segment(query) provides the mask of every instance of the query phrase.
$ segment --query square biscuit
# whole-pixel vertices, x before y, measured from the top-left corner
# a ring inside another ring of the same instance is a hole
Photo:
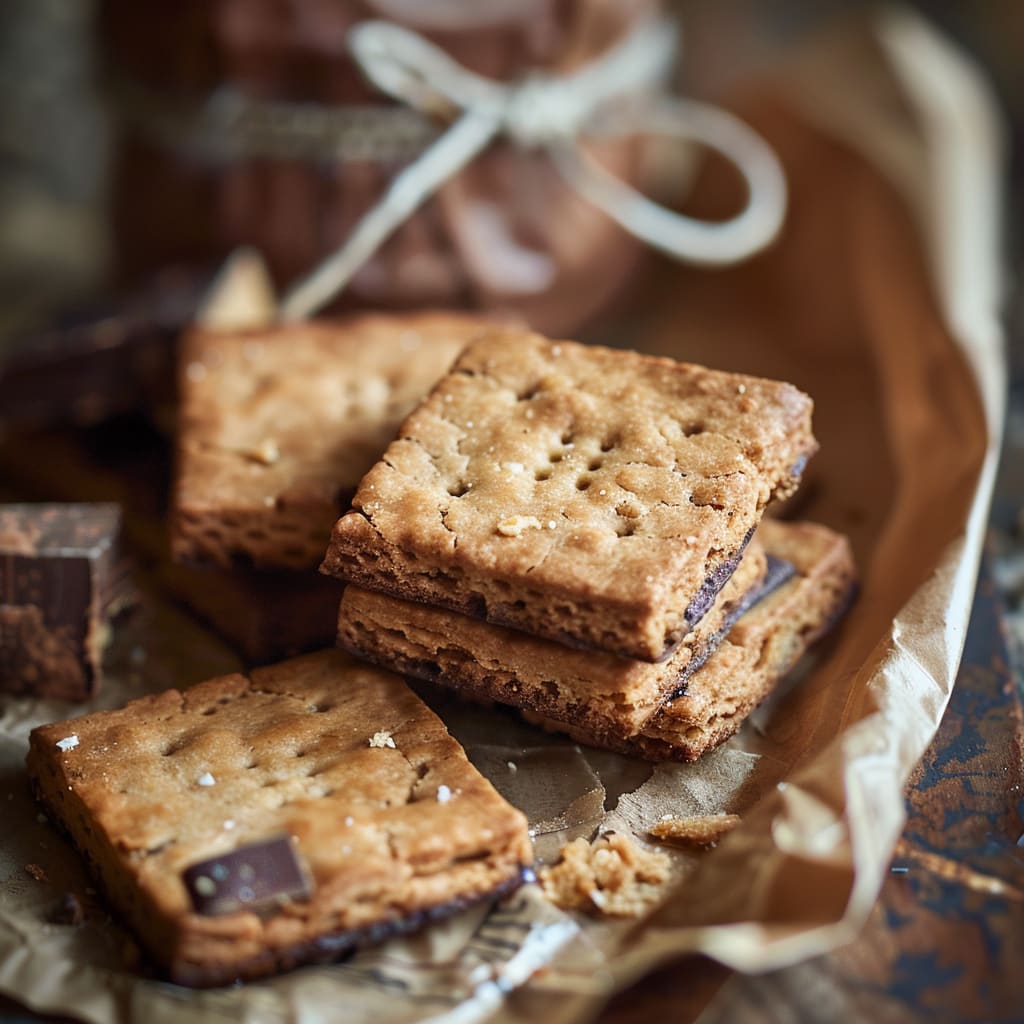
[[[649,663],[600,652],[582,651],[430,605],[405,601],[351,585],[346,588],[338,615],[338,644],[355,655],[402,674],[439,684],[472,698],[486,698],[583,728],[590,736],[633,737],[709,655],[758,589],[766,570],[766,555],[755,537],[737,569],[703,619],[664,661]]]
[[[171,515],[171,551],[176,560],[231,566],[240,560],[262,569],[314,569],[322,559],[332,526],[361,479],[394,435],[403,418],[441,376],[469,340],[492,324],[482,318],[454,313],[421,313],[405,315],[365,315],[232,333],[197,330],[186,337],[180,358],[180,411],[176,476]]]
[[[362,480],[350,511],[336,523],[322,569],[367,589],[432,604],[575,646],[656,662],[694,627],[734,568],[769,499],[790,493],[816,444],[810,431],[812,401],[791,385],[727,373],[637,353],[544,339],[523,329],[496,329],[472,343],[425,401],[409,416],[382,458]]]
[[[515,887],[533,857],[526,822],[474,768],[440,721],[398,677],[353,661],[340,651],[322,651],[272,666],[133,701],[125,707],[37,728],[31,735],[27,766],[39,800],[89,861],[110,900],[172,981],[197,986],[225,984],[306,963],[334,959],[355,944],[385,935]]]
[[[685,694],[666,703],[637,736],[622,741],[549,722],[545,723],[582,743],[606,747],[654,761],[694,761],[735,734],[752,711],[763,701],[811,645],[829,631],[846,610],[856,590],[856,571],[848,539],[821,525],[809,522],[787,523],[766,519],[757,532],[769,555],[789,563],[795,571],[791,578],[759,600],[739,618],[711,658],[690,677]]]

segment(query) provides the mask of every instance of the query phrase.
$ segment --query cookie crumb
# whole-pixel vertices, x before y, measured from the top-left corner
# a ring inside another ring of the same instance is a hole
[[[396,745],[394,739],[389,731],[377,731],[369,741],[370,748],[385,748],[396,749]]]
[[[204,772],[197,780],[197,785],[203,787],[213,787],[217,782],[210,772]]]
[[[656,839],[671,843],[690,846],[714,847],[727,834],[740,824],[741,819],[739,815],[719,813],[715,814],[682,818],[663,816],[661,820],[650,829],[649,834]]]
[[[542,868],[539,874],[544,893],[554,903],[564,910],[578,910],[613,917],[635,917],[644,912],[657,898],[670,876],[669,860],[665,854],[641,849],[627,836],[617,833],[609,833],[589,843],[583,838],[579,838],[563,847],[559,860],[554,866]]]
[[[56,745],[60,750],[65,752],[75,748],[79,745],[79,739],[77,735],[73,734],[56,742]]]
[[[48,877],[44,869],[39,865],[35,863],[29,863],[24,866],[25,872],[37,882],[48,882]]]
[[[508,537],[516,537],[521,535],[526,529],[532,528],[541,529],[541,522],[535,516],[525,516],[517,515],[505,519],[498,523],[496,528],[498,533]]]

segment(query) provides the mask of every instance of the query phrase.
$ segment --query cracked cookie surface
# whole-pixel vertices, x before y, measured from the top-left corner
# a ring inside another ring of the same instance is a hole
[[[326,651],[139,700],[124,707],[38,728],[32,733],[28,765],[37,794],[49,813],[87,857],[109,897],[159,964],[180,984],[220,984],[338,955],[368,935],[376,937],[516,886],[532,856],[525,818],[505,802],[475,769],[441,722],[398,677],[356,662],[340,651]],[[284,903],[270,914],[243,910],[216,917],[195,912],[182,875],[190,866],[281,835],[288,836],[312,884],[309,899]]]

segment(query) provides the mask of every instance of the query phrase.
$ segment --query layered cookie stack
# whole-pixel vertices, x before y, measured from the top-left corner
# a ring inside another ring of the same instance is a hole
[[[470,339],[492,325],[487,320],[457,313],[422,313],[411,315],[366,315],[240,332],[195,331],[184,340],[181,356],[177,467],[171,515],[171,552],[179,568],[171,571],[167,582],[197,611],[224,633],[253,662],[332,643],[341,588],[316,573],[336,517],[348,504],[360,478],[376,460],[406,414],[420,401]]]
[[[811,400],[791,386],[622,351],[548,340],[525,331],[503,328],[471,342],[450,372],[403,424],[397,437],[359,486],[352,508],[335,526],[323,570],[348,582],[339,617],[339,644],[362,658],[481,697],[510,704],[583,741],[656,758],[693,759],[728,737],[847,600],[854,575],[846,541],[820,526],[766,524],[763,536],[755,535],[768,501],[792,493],[816,444],[811,433]],[[735,641],[712,658],[728,633]]]

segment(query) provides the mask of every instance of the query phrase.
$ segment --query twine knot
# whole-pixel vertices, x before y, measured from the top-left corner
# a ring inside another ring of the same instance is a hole
[[[775,237],[785,213],[786,193],[784,174],[770,147],[752,129],[726,111],[694,101],[668,97],[662,92],[678,45],[676,24],[660,18],[640,22],[626,38],[589,64],[562,76],[534,72],[515,82],[498,82],[470,71],[419,34],[388,22],[370,21],[353,26],[347,41],[354,57],[368,79],[383,92],[416,111],[451,121],[447,130],[394,178],[382,199],[361,218],[344,244],[287,293],[280,308],[285,319],[302,319],[326,305],[377,250],[386,238],[440,187],[500,136],[521,148],[546,152],[568,185],[636,237],[680,260],[720,265],[745,258],[767,245]],[[718,151],[737,166],[748,187],[747,207],[729,221],[705,222],[682,216],[652,201],[610,173],[584,151],[584,140],[656,134],[684,139]]]

